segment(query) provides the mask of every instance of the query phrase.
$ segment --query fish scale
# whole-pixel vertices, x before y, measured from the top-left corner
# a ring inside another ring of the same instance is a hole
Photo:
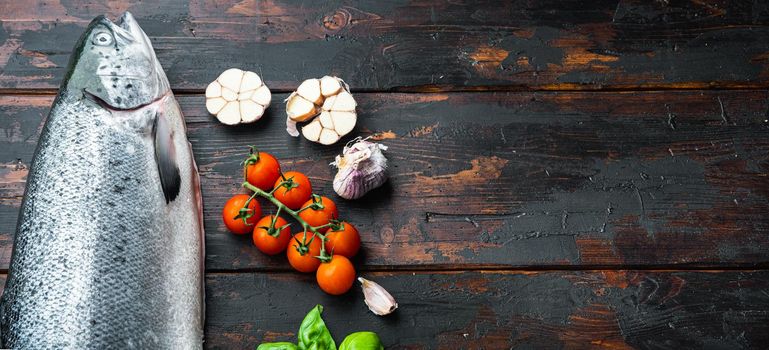
[[[189,349],[202,347],[204,296],[203,278],[204,248],[199,181],[182,114],[148,40],[128,12],[117,25],[103,18],[94,19],[82,37],[70,66],[71,71],[49,113],[31,165],[15,238],[9,274],[0,305],[0,328],[3,346],[24,349],[94,348],[146,348]],[[120,60],[121,69],[132,74],[118,77],[122,84],[114,84],[114,75],[99,75],[99,67],[116,65],[109,59]],[[94,46],[94,35],[114,34],[115,48]]]

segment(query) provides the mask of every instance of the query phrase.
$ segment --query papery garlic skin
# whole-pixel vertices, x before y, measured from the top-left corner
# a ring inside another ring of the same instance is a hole
[[[287,117],[286,122],[286,130],[289,135],[293,137],[298,137],[300,134],[297,128],[297,122],[296,122],[291,119]]]
[[[388,148],[386,146],[357,138],[344,147],[342,156],[337,156],[335,160],[331,165],[335,166],[339,169],[333,180],[333,187],[336,193],[341,197],[347,199],[356,199],[361,197],[371,190],[383,185],[387,180],[386,167],[387,169],[387,160],[382,152]]]
[[[359,277],[358,280],[361,284],[361,287],[363,291],[366,304],[373,313],[380,316],[387,315],[395,311],[398,307],[397,303],[390,293],[378,284],[372,281]]]

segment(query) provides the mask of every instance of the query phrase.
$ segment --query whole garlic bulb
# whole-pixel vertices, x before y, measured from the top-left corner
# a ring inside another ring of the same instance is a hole
[[[333,187],[336,193],[343,198],[348,199],[358,199],[371,190],[380,186],[386,182],[387,178],[386,170],[387,166],[387,160],[381,151],[388,149],[383,145],[367,141],[366,139],[356,138],[346,145],[341,156],[336,156],[335,161],[331,165],[336,166],[338,171],[333,180]]]

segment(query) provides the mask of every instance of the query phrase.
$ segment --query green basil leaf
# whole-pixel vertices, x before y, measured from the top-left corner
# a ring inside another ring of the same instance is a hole
[[[339,348],[339,350],[385,350],[377,334],[372,332],[357,332],[349,335],[344,339]]]
[[[321,316],[323,309],[322,305],[316,305],[306,316],[303,321],[297,334],[298,340],[298,350],[337,350],[335,343]]]
[[[263,343],[258,346],[256,350],[297,350],[297,345],[294,344],[289,342],[276,342],[272,343]]]

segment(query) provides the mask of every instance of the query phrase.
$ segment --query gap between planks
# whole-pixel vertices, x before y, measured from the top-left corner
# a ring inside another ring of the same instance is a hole
[[[584,92],[598,93],[637,92],[655,92],[700,91],[704,90],[717,91],[746,91],[765,90],[769,89],[769,83],[682,83],[678,84],[661,84],[602,86],[574,84],[557,84],[532,87],[515,85],[491,86],[482,86],[425,85],[417,86],[395,87],[387,89],[351,89],[351,93],[447,93],[451,92],[462,93],[526,92],[551,92],[555,93]],[[0,95],[54,95],[58,94],[58,89],[48,88],[29,88],[25,89],[9,88],[0,88]],[[205,89],[172,89],[175,95],[200,95],[205,93]],[[278,94],[290,93],[294,90],[280,89],[271,89],[271,93]]]
[[[365,266],[358,268],[356,272],[379,273],[387,272],[400,273],[440,273],[473,272],[514,273],[543,272],[568,272],[627,271],[662,272],[693,271],[712,272],[733,271],[748,272],[769,271],[769,262],[738,264],[696,264],[674,265],[669,264],[653,265],[531,265],[509,266],[482,265],[464,266],[440,265],[410,265],[388,266]],[[206,269],[206,274],[233,274],[256,273],[295,273],[288,267],[258,267],[254,268],[218,269]],[[0,269],[0,274],[8,274],[9,269]]]
[[[725,272],[756,272],[769,271],[769,264],[762,264],[756,265],[752,264],[744,266],[727,265],[723,266],[716,265],[678,266],[601,266],[595,265],[573,266],[534,266],[512,267],[492,267],[494,266],[443,268],[436,266],[414,267],[404,266],[395,268],[383,267],[363,268],[356,271],[361,273],[426,274],[452,274],[466,272],[482,273],[517,274],[559,272],[591,272],[616,271],[654,272],[658,273],[691,272],[716,273]],[[230,275],[237,274],[296,274],[302,276],[308,274],[300,274],[291,269],[275,268],[247,268],[230,270],[222,269],[207,269],[204,274]],[[8,269],[0,269],[0,275],[5,275],[9,273]]]
[[[407,265],[395,266],[365,266],[358,268],[356,272],[362,272],[429,273],[479,272],[514,273],[571,271],[580,272],[603,271],[635,271],[658,272],[691,271],[710,271],[714,272],[723,271],[764,271],[769,270],[769,262],[753,264],[720,264],[654,265],[532,265],[510,266],[481,265],[469,266],[434,265],[412,266]],[[249,273],[294,273],[290,268],[243,268],[241,269],[207,269],[205,273],[226,274]]]

